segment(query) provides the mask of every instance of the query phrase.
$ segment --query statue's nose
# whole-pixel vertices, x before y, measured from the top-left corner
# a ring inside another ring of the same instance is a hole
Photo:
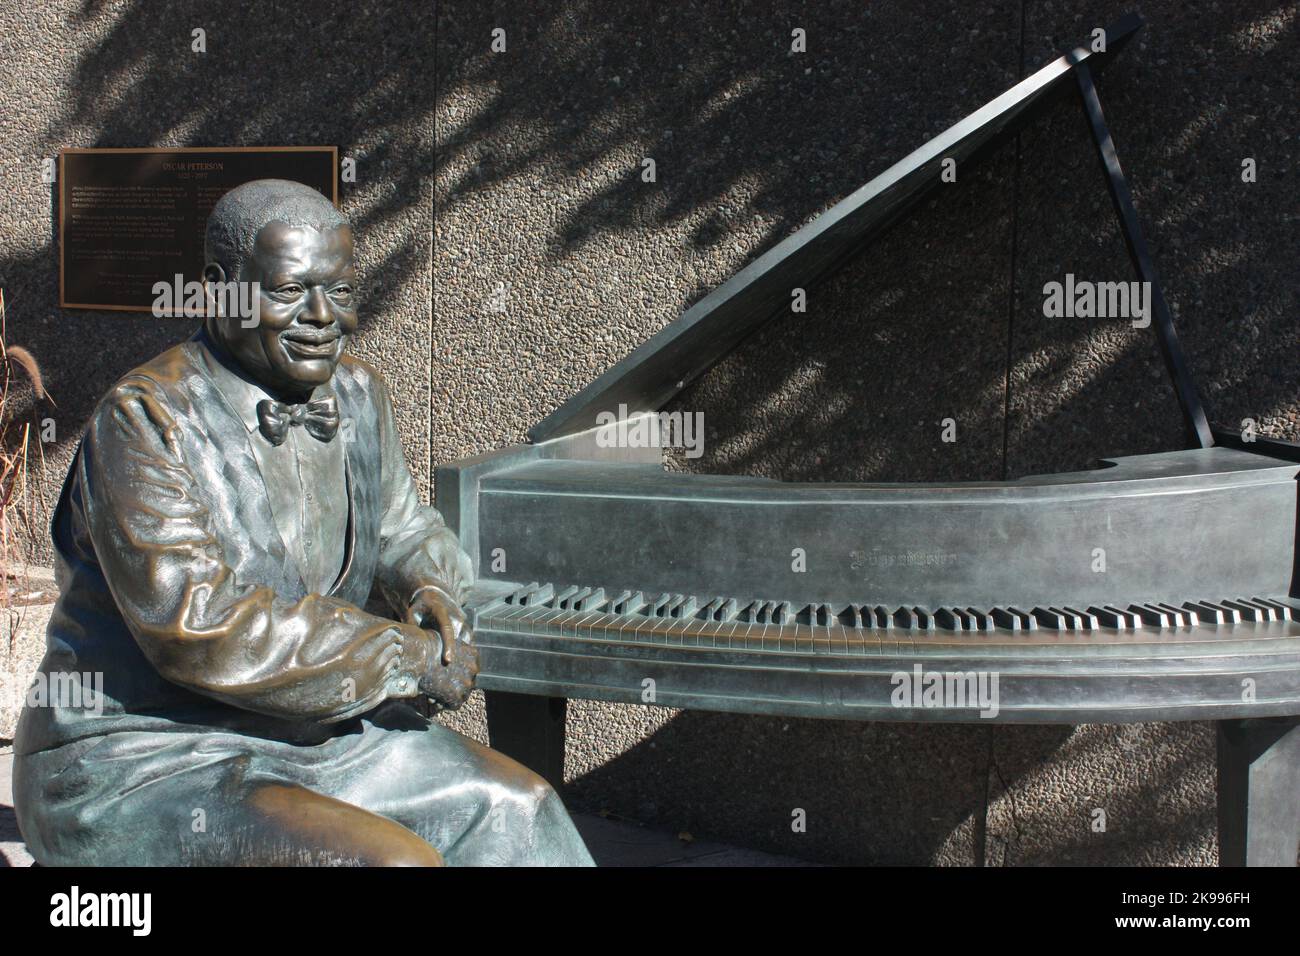
[[[327,325],[333,323],[333,317],[328,300],[323,290],[319,288],[314,288],[309,291],[306,304],[301,316],[302,321],[309,322],[320,325]]]

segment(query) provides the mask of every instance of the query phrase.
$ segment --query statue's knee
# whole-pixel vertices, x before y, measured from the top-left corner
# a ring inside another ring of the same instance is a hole
[[[270,843],[285,843],[321,864],[359,864],[365,866],[403,866],[424,867],[445,865],[440,852],[414,832],[394,821],[354,805],[292,785],[268,784],[256,787],[249,798],[249,806],[256,815],[259,830],[271,836]]]
[[[535,814],[550,806],[560,804],[559,796],[552,785],[539,775],[531,771],[527,771],[525,777],[521,780],[518,792],[521,798]]]
[[[431,845],[418,839],[408,840],[392,846],[381,848],[369,865],[391,867],[445,867],[445,862],[438,850]]]

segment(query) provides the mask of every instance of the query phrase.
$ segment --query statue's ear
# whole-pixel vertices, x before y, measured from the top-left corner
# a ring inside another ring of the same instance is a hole
[[[215,261],[206,265],[203,272],[203,290],[206,301],[208,316],[220,315],[222,301],[212,287],[215,284],[220,284],[226,282],[226,274],[224,268]]]

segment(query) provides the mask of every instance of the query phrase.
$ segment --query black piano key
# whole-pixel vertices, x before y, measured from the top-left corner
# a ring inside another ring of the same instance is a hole
[[[578,602],[574,602],[574,609],[588,611],[597,610],[602,607],[607,603],[605,589],[597,587],[590,590],[590,592]]]
[[[533,581],[524,591],[517,602],[522,606],[534,605],[548,601],[554,596],[554,587],[550,584],[539,584]]]
[[[1220,625],[1238,623],[1240,615],[1233,609],[1207,601],[1194,602],[1188,601],[1182,605],[1184,609],[1197,615],[1198,621],[1205,624]]]
[[[1256,597],[1253,600],[1273,608],[1277,614],[1277,619],[1281,621],[1293,621],[1297,620],[1297,609],[1292,605],[1285,601],[1268,598],[1260,598]]]
[[[649,600],[644,592],[638,591],[632,593],[623,600],[620,605],[614,608],[614,612],[621,615],[636,615],[645,613]]]
[[[1065,608],[1052,606],[1047,609],[1057,615],[1062,619],[1064,630],[1075,631],[1082,630],[1083,624],[1076,614]]]
[[[714,620],[714,613],[720,606],[722,599],[719,597],[715,597],[701,605],[694,612],[695,617],[701,620],[710,621]]]
[[[1008,607],[1009,612],[1020,617],[1023,630],[1030,631],[1036,631],[1038,628],[1038,621],[1030,612],[1016,607]]]
[[[1063,630],[1067,628],[1067,623],[1061,614],[1052,609],[1039,606],[1032,609],[1031,613],[1041,627],[1053,630]]]
[[[577,586],[571,586],[563,588],[550,599],[544,602],[548,606],[554,608],[563,608],[569,599],[580,592],[582,590]]]
[[[992,629],[993,625],[992,619],[990,614],[973,607],[967,607],[966,611],[972,623],[974,629],[981,632],[986,632]]]
[[[1129,625],[1125,614],[1117,609],[1109,606],[1100,607],[1096,606],[1089,606],[1086,611],[1098,621],[1101,626],[1118,630],[1125,630]]]
[[[1266,612],[1259,608],[1238,600],[1225,600],[1221,603],[1238,611],[1241,615],[1244,621],[1253,622],[1263,622],[1268,620]]]
[[[1259,608],[1264,615],[1262,620],[1268,622],[1277,621],[1281,619],[1276,608],[1265,602],[1255,599],[1241,599],[1243,603]]]
[[[1157,606],[1170,612],[1175,622],[1175,625],[1181,627],[1196,627],[1199,623],[1199,616],[1195,610],[1184,607],[1177,607],[1167,603],[1161,602],[1157,604]]]
[[[1113,611],[1117,611],[1127,619],[1129,629],[1136,630],[1141,629],[1146,625],[1141,616],[1130,610],[1122,609],[1116,606],[1108,605],[1107,608]]]
[[[614,614],[619,613],[618,609],[632,596],[633,592],[625,589],[616,596],[610,599],[608,603],[608,607],[609,613]]]
[[[935,618],[940,627],[946,630],[957,631],[962,631],[965,629],[964,624],[964,619],[955,613],[955,609],[951,608],[941,607],[935,611]]]
[[[892,630],[894,625],[892,614],[887,608],[882,605],[876,605],[871,611],[875,628],[887,630]]]
[[[1003,611],[1012,618],[1019,621],[1019,630],[1028,631],[1036,631],[1038,627],[1037,619],[1029,612],[1014,606],[998,609]]]
[[[1076,629],[1087,630],[1097,630],[1100,626],[1100,621],[1091,611],[1081,610],[1067,605],[1063,610],[1072,615],[1076,621]]]
[[[994,607],[991,612],[994,623],[1001,629],[1013,631],[1020,631],[1023,627],[1023,619],[1014,609],[1003,607]]]
[[[588,587],[583,587],[578,590],[576,594],[570,596],[561,607],[573,611],[577,611],[582,609],[586,600],[595,594],[595,589]]]
[[[503,620],[514,620],[527,613],[539,604],[543,604],[554,592],[550,585],[541,586],[534,582],[515,594],[514,598],[513,607],[498,616]]]
[[[551,599],[545,603],[553,607],[563,607],[565,603],[576,594],[581,593],[582,589],[575,584],[567,588],[560,588]]]
[[[1157,606],[1149,604],[1131,604],[1128,610],[1139,616],[1145,625],[1158,628],[1170,628],[1175,626],[1173,619],[1168,611]]]
[[[771,623],[783,626],[792,623],[791,618],[791,608],[789,602],[774,602],[771,614]]]
[[[918,606],[915,606],[911,609],[916,620],[916,625],[918,629],[929,632],[934,631],[936,627],[935,623],[934,616],[931,612]]]

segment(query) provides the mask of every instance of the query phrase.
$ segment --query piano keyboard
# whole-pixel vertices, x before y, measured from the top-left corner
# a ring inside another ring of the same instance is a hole
[[[922,608],[857,604],[839,605],[712,597],[533,583],[500,593],[473,608],[476,629],[662,645],[798,651],[840,646],[846,650],[883,641],[946,641],[981,637],[1045,639],[1078,638],[1101,642],[1126,642],[1159,639],[1225,639],[1240,625],[1294,624],[1300,617],[1300,608],[1280,600],[1259,597],[1185,602],[1179,606],[1163,603],[1070,607]],[[1296,629],[1286,626],[1278,636],[1291,636]]]

